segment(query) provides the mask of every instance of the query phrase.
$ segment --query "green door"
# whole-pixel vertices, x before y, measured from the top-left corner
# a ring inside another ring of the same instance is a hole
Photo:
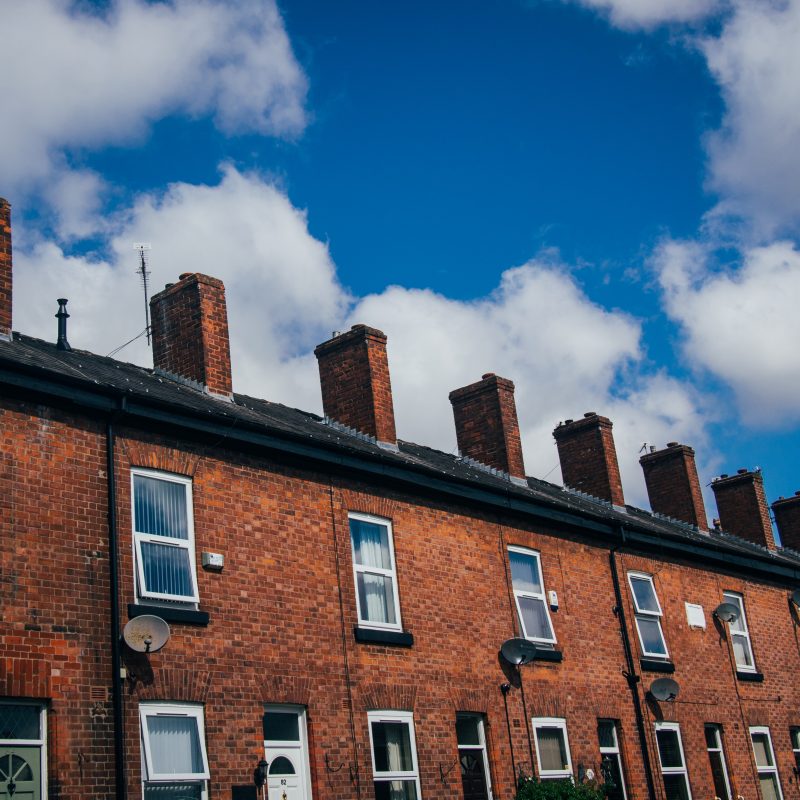
[[[0,746],[0,800],[41,800],[41,748],[37,746]]]

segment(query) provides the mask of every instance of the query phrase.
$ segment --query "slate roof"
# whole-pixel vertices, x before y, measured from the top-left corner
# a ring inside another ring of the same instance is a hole
[[[437,477],[507,494],[586,518],[598,519],[651,533],[672,541],[701,544],[718,552],[754,557],[796,569],[800,568],[800,554],[787,548],[773,551],[721,531],[702,532],[690,525],[630,506],[620,509],[605,501],[532,477],[527,478],[527,486],[513,482],[505,475],[468,459],[410,442],[400,441],[396,451],[380,445],[371,438],[330,422],[317,415],[261,399],[235,393],[233,403],[209,396],[199,389],[152,370],[80,350],[59,351],[54,344],[14,332],[12,341],[0,340],[0,385],[8,374],[20,373],[42,377],[86,390],[125,395],[143,402],[233,425],[242,423],[268,433],[383,462],[397,467],[424,472]]]

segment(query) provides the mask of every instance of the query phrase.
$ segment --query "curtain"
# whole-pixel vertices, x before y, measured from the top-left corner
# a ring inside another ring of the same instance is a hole
[[[391,560],[389,543],[388,530],[386,526],[365,522],[360,520],[350,519],[351,534],[356,564],[368,567],[375,567],[387,570],[391,569]]]
[[[160,715],[146,717],[147,728],[152,762],[151,766],[154,773],[159,775],[182,774],[193,774],[203,775],[205,771],[199,737],[197,719],[192,717]]]
[[[538,598],[520,597],[518,599],[524,625],[526,636],[531,637],[549,639],[554,638],[547,614],[545,608],[544,602]]]
[[[358,572],[357,576],[359,588],[359,595],[361,611],[368,621],[394,624],[396,622],[394,598],[392,579],[386,576],[363,572]]]
[[[562,771],[568,769],[568,765],[563,732],[560,728],[537,728],[536,732],[542,771],[557,770]]]
[[[142,564],[146,591],[190,597],[194,595],[189,554],[185,548],[162,544],[155,542],[143,542],[141,544]]]
[[[512,578],[512,584],[515,591],[521,592],[542,593],[542,588],[539,579],[537,559],[533,556],[509,551],[509,556]]]
[[[184,484],[171,482],[140,475],[134,475],[134,504],[135,528],[137,532],[165,536],[184,540],[188,540],[188,529],[186,495],[186,488]]]

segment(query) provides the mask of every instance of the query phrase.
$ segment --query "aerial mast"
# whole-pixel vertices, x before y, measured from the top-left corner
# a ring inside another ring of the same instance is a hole
[[[145,329],[148,346],[151,342],[151,330],[149,312],[149,294],[148,279],[151,273],[149,269],[149,252],[152,246],[148,243],[135,243],[133,246],[138,254],[138,267],[136,271],[140,278],[144,294],[145,312],[146,327]]]

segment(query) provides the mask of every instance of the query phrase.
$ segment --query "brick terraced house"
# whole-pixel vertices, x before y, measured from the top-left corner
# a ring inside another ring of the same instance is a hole
[[[653,513],[625,505],[610,421],[594,413],[560,424],[554,432],[567,488],[525,476],[512,381],[490,374],[451,393],[460,456],[397,440],[385,335],[360,324],[317,347],[325,418],[233,392],[224,287],[216,278],[187,273],[152,299],[153,370],[69,348],[64,312],[56,344],[13,332],[10,206],[2,200],[0,215],[0,799],[79,798],[255,798],[254,770],[262,760],[269,800],[512,800],[516,773],[609,783],[611,800],[792,800],[800,790],[800,618],[800,496],[773,505],[784,547],[776,546],[760,473],[743,471],[713,483],[722,524],[709,530],[692,448],[674,442],[641,458]],[[167,621],[172,635],[158,652],[136,652],[120,637],[129,621],[151,616]],[[500,652],[510,638],[532,660],[515,667]]]

